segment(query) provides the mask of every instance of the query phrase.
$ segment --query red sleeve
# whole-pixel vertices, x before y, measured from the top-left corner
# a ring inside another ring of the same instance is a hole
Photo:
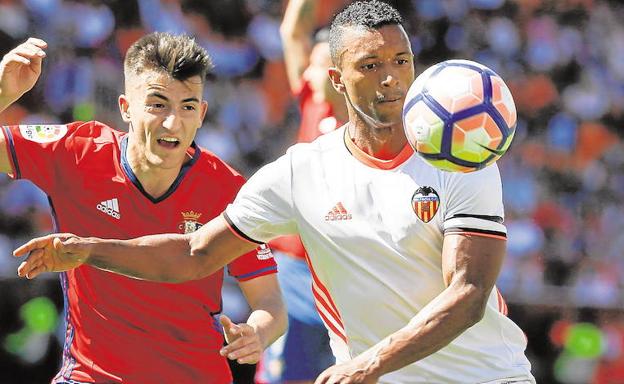
[[[65,125],[19,125],[2,127],[8,147],[13,169],[11,177],[15,179],[29,179],[47,193],[55,189],[55,185],[62,177],[61,171],[68,166],[67,162],[73,158],[69,154],[73,149],[75,142],[72,138],[74,133],[83,123],[73,123]]]
[[[237,258],[227,265],[228,274],[240,281],[244,281],[277,272],[277,265],[270,248],[267,245],[263,244],[254,250]],[[216,155],[211,154],[217,161],[223,165],[222,172],[222,185],[229,190],[225,192],[227,203],[232,202],[240,189],[245,182],[245,180],[239,173],[217,157]]]
[[[270,274],[277,273],[277,265],[270,249],[268,246],[263,244],[255,250],[244,255],[236,259],[228,265],[228,273],[240,281],[244,281]]]

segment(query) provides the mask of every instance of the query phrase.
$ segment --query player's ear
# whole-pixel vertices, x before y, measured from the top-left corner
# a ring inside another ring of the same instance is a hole
[[[340,69],[336,67],[329,67],[328,72],[332,85],[337,92],[341,94],[345,94],[345,86],[343,82],[342,81],[342,75]]]
[[[200,105],[201,119],[203,121],[207,112],[208,106],[208,105],[207,101],[203,100],[202,100]]]
[[[131,122],[129,108],[129,103],[125,95],[121,94],[118,99],[118,104],[122,119],[124,122],[129,123]]]

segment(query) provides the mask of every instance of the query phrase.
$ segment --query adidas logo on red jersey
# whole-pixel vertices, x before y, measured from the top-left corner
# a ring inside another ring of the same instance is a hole
[[[100,211],[116,219],[120,219],[120,213],[119,208],[118,201],[117,197],[112,199],[103,201],[98,204],[97,204],[96,208]]]
[[[349,213],[347,211],[341,202],[338,202],[326,215],[324,220],[328,221],[351,220],[353,216]]]

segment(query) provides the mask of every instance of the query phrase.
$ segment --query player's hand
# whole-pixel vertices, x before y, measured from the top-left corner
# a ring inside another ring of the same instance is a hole
[[[361,363],[359,358],[344,363],[335,365],[328,368],[319,375],[314,384],[373,384],[377,383],[378,377],[370,372],[370,370],[366,367],[371,364]]]
[[[19,257],[28,254],[26,260],[22,262],[18,268],[18,276],[30,279],[34,278],[44,272],[59,272],[68,270],[80,266],[87,258],[89,254],[89,244],[82,241],[83,239],[72,234],[65,233],[61,234],[53,234],[33,239],[13,251],[14,256]]]
[[[40,39],[34,38],[29,38],[28,40],[7,53],[0,62],[0,101],[6,104],[12,103],[28,91],[33,88],[41,73],[42,61],[46,54],[44,50],[47,46],[46,42]]]
[[[259,336],[255,329],[247,323],[237,324],[233,323],[226,315],[221,315],[220,320],[224,333],[226,341],[229,344],[221,349],[220,354],[231,360],[235,360],[241,364],[256,364],[260,359],[263,352],[263,345]]]

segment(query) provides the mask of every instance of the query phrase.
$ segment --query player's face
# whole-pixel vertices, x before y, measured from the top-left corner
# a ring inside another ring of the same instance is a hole
[[[377,29],[368,29],[360,27],[347,28],[344,32],[342,39],[339,68],[330,70],[335,89],[346,94],[352,106],[361,118],[376,126],[387,126],[401,123],[402,106],[408,89],[414,79],[413,55],[408,37],[402,26],[396,25],[387,25]]]
[[[203,84],[199,76],[192,77],[184,81],[175,80],[168,75],[155,71],[148,70],[138,75],[131,75],[126,80],[126,94],[120,96],[119,101],[123,119],[130,124],[129,145],[148,164],[164,168],[173,168],[180,167],[185,161],[187,157],[186,152],[194,139],[197,129],[201,127],[207,108],[207,103],[202,100]]]

